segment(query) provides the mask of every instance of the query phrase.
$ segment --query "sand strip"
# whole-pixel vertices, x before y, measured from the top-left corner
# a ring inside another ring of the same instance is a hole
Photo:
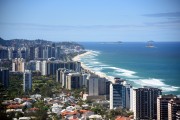
[[[110,76],[108,76],[104,73],[100,72],[95,72],[84,64],[83,62],[80,61],[80,58],[86,56],[93,54],[93,51],[87,51],[84,53],[76,56],[71,60],[76,61],[77,61],[81,62],[81,67],[87,71],[89,71],[89,72],[97,75],[102,78],[105,78],[113,82],[114,81],[114,77]]]

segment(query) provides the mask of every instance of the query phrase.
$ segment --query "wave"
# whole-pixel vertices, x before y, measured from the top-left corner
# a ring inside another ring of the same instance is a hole
[[[180,90],[180,87],[173,86],[165,84],[163,79],[152,78],[148,78],[148,79],[138,76],[137,77],[137,72],[125,69],[112,66],[103,63],[99,61],[97,57],[102,52],[89,50],[91,53],[85,56],[82,56],[80,59],[80,61],[93,71],[93,72],[102,77],[108,78],[109,80],[113,80],[115,76],[116,77],[123,77],[121,78],[125,79],[131,83],[132,83],[133,87],[138,88],[136,87],[151,86],[156,87],[162,89],[164,93],[165,92],[178,91]]]
[[[140,78],[140,77],[135,75],[136,73],[136,72],[124,69],[115,67],[103,67],[103,69],[112,69],[113,71],[113,75],[121,76],[127,78]]]
[[[164,80],[163,79],[149,78],[147,79],[129,79],[129,80],[134,82],[136,84],[142,86],[140,87],[147,86],[151,86],[159,88],[163,90],[163,92],[165,92],[178,91],[180,88],[180,87],[179,87],[168,85],[163,82]]]

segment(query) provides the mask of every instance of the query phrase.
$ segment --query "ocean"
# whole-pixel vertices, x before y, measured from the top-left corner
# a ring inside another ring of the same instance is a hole
[[[146,86],[158,87],[158,88],[162,89],[163,94],[171,94],[180,95],[180,42],[154,42],[154,47],[152,48],[146,47],[147,43],[143,42],[135,42],[113,43],[87,42],[81,42],[80,44],[84,46],[86,50],[89,50],[93,53],[80,58],[81,63],[82,62],[94,72],[103,73],[111,77],[119,77],[127,80],[127,82],[131,84],[135,88]]]

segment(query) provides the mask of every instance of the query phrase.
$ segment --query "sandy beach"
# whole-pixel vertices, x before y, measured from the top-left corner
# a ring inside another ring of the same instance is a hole
[[[110,76],[108,76],[104,73],[100,72],[95,72],[84,64],[83,62],[80,61],[80,58],[86,56],[93,54],[93,51],[87,51],[84,53],[76,56],[71,60],[76,61],[77,61],[81,62],[81,67],[86,70],[93,74],[95,74],[102,78],[104,78],[108,79],[108,80],[113,82],[114,81],[114,77]]]

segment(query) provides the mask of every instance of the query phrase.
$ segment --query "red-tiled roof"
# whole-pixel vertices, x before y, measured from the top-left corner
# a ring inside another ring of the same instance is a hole
[[[69,115],[73,115],[77,114],[77,113],[76,109],[75,111],[69,112],[70,111],[65,111],[60,114],[63,116]]]
[[[12,105],[8,105],[7,108],[9,109],[13,109],[22,108],[24,106],[20,104],[10,104]]]
[[[36,111],[40,109],[38,108],[33,107],[35,108],[30,108],[31,111]]]
[[[90,111],[89,110],[80,110],[81,113],[85,113]]]
[[[115,120],[130,120],[130,118],[122,116],[117,116]]]

